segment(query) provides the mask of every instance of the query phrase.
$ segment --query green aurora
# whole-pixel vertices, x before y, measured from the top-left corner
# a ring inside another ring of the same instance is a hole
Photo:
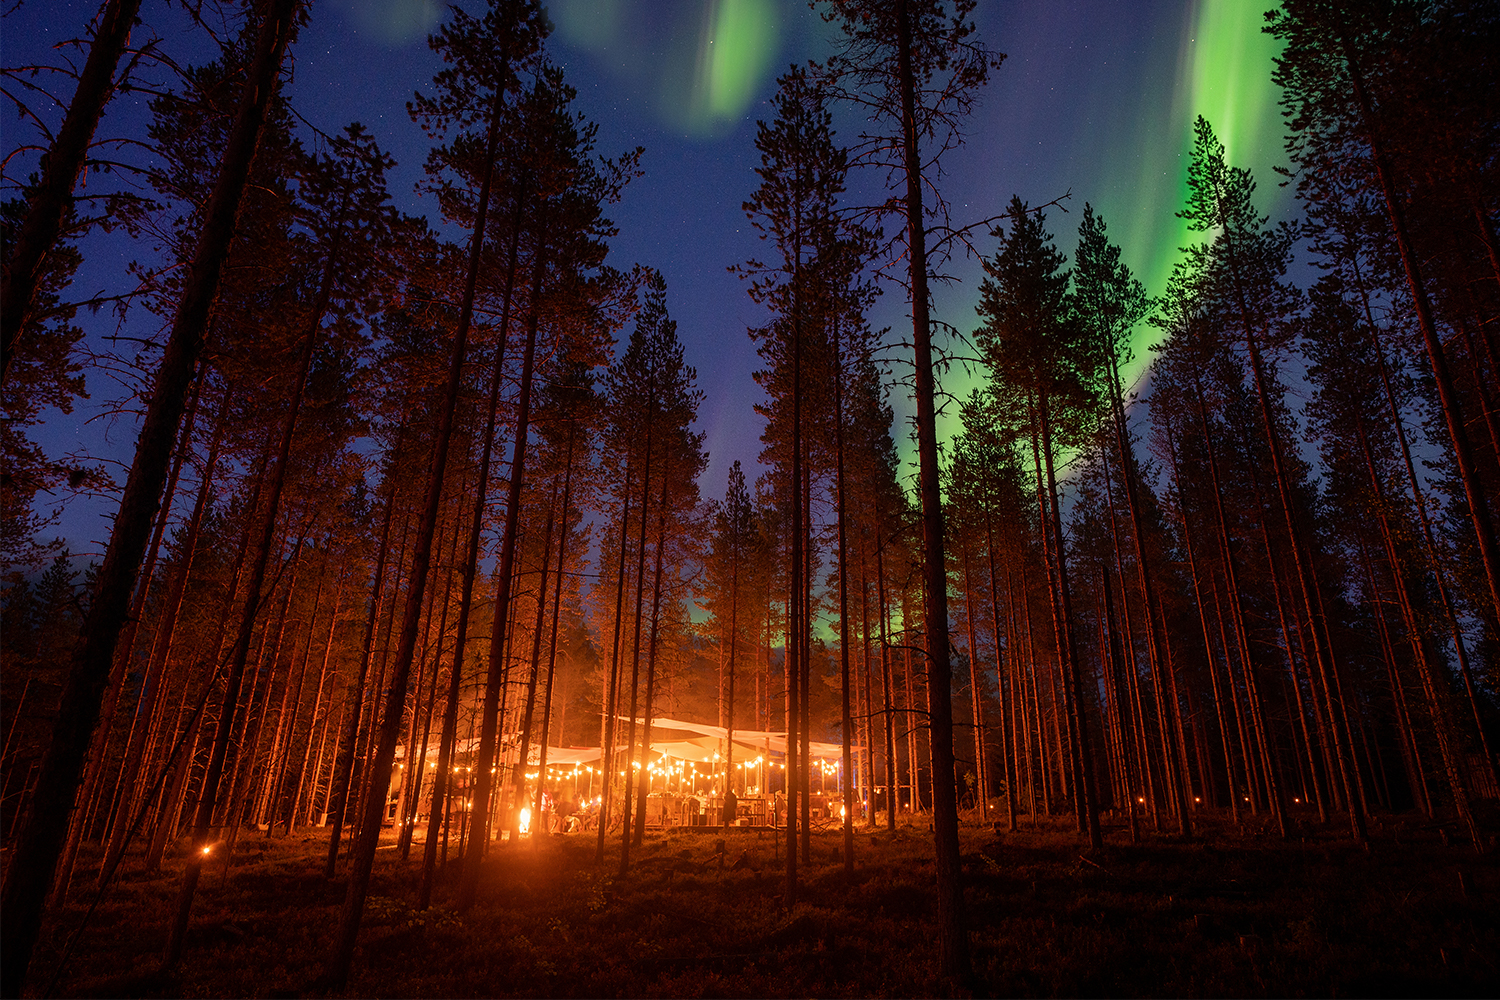
[[[1127,65],[1133,81],[1117,91],[1120,53],[1094,53],[1117,60],[1093,94],[1094,108],[1071,127],[1045,123],[1059,148],[1071,148],[1071,159],[1050,168],[1043,191],[1029,162],[981,179],[980,171],[1012,152],[1016,118],[1038,113],[1025,106],[1046,93],[1026,90],[1032,77],[1074,71],[1055,65],[1026,65],[1013,56],[997,72],[967,129],[969,146],[951,151],[943,162],[956,222],[965,223],[999,212],[1015,189],[1034,205],[1071,189],[1073,199],[1048,217],[1061,249],[1070,251],[1083,201],[1091,201],[1104,217],[1126,260],[1152,295],[1161,294],[1182,247],[1194,238],[1174,214],[1183,203],[1192,124],[1199,113],[1210,120],[1234,163],[1251,167],[1262,182],[1262,211],[1276,212],[1286,193],[1267,181],[1280,157],[1280,119],[1270,75],[1277,43],[1261,31],[1265,4],[1240,0],[1200,0],[1175,11],[1168,5],[1153,10],[1166,43]],[[818,46],[816,17],[789,0],[554,0],[549,8],[562,38],[600,62],[623,100],[648,100],[659,126],[707,148],[743,139],[743,127],[774,87],[775,77],[796,52]],[[982,271],[977,261],[954,261],[955,286],[935,291],[934,316],[967,333],[973,329]],[[979,8],[981,34],[992,47],[1005,52],[1011,33],[983,22],[1028,16],[1016,8]],[[1135,335],[1126,384],[1141,386],[1156,330],[1144,323]],[[955,364],[942,380],[949,395],[962,400],[981,382],[980,374]],[[872,322],[898,330],[908,314],[892,289],[878,306]],[[940,415],[940,434],[947,439],[959,430],[956,405]],[[1019,99],[1008,104],[998,92],[1020,86]],[[898,392],[893,401],[900,416],[907,402]]]
[[[1062,250],[1070,252],[1082,200],[1092,201],[1108,223],[1110,238],[1122,247],[1122,257],[1153,296],[1162,294],[1183,247],[1199,240],[1175,214],[1186,201],[1186,179],[1194,119],[1200,114],[1211,122],[1233,164],[1250,167],[1259,181],[1260,210],[1274,214],[1288,202],[1288,191],[1269,182],[1281,160],[1281,119],[1271,75],[1279,43],[1262,32],[1264,4],[1235,0],[1204,0],[1185,8],[1175,79],[1169,93],[1147,91],[1137,96],[1137,118],[1111,136],[1101,149],[1086,150],[1094,175],[1057,179],[1059,191],[1070,187],[1074,195],[1067,214],[1051,211],[1048,222]],[[1122,373],[1128,390],[1143,386],[1158,331],[1144,322],[1133,335],[1132,360]],[[942,303],[944,318],[967,332],[975,323],[979,275],[965,281],[960,301]],[[953,366],[943,385],[955,398],[964,399],[982,382],[979,374]],[[956,406],[940,416],[940,434],[948,439],[960,431]],[[1133,177],[1128,185],[1111,184],[1111,170],[1129,169]],[[1003,205],[1009,191],[996,193],[992,204]],[[903,449],[903,458],[915,461],[914,449]]]

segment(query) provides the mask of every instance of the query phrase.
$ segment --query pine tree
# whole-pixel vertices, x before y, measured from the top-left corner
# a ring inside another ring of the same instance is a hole
[[[1194,231],[1215,233],[1209,243],[1189,247],[1180,279],[1189,284],[1201,307],[1229,318],[1248,358],[1283,521],[1292,553],[1297,592],[1307,621],[1311,624],[1315,659],[1332,714],[1335,751],[1349,805],[1351,832],[1358,843],[1367,837],[1359,803],[1362,779],[1354,762],[1337,658],[1324,609],[1325,605],[1298,510],[1273,402],[1274,388],[1265,360],[1265,351],[1283,345],[1288,334],[1284,321],[1296,307],[1295,293],[1284,282],[1293,234],[1287,226],[1269,230],[1253,205],[1254,180],[1246,169],[1230,167],[1210,125],[1201,117],[1196,121],[1193,154],[1189,169],[1187,206],[1180,214]]]
[[[1004,241],[981,288],[980,314],[987,320],[977,335],[998,383],[996,392],[1009,392],[1024,400],[1030,419],[1038,498],[1042,510],[1044,550],[1048,556],[1058,660],[1063,667],[1075,751],[1070,762],[1080,830],[1096,849],[1100,845],[1092,759],[1083,703],[1083,687],[1067,560],[1054,467],[1057,448],[1076,432],[1079,415],[1093,411],[1099,361],[1094,345],[1074,316],[1068,292],[1070,276],[1044,227],[1044,215],[1029,210],[1017,196],[1010,205],[1011,232],[996,232]]]
[[[58,241],[74,211],[73,194],[78,175],[84,168],[97,124],[116,89],[115,71],[128,43],[140,6],[140,0],[108,0],[99,10],[96,29],[73,98],[43,161],[41,177],[29,195],[24,218],[0,243],[6,252],[0,294],[0,383],[8,383],[25,329],[38,313],[46,313],[48,285],[59,269],[59,262],[48,258],[57,253],[66,261],[71,251]],[[28,355],[46,355],[29,342],[23,351]]]
[[[936,389],[929,304],[928,209],[924,209],[924,192],[930,181],[922,148],[945,149],[961,141],[961,124],[1000,59],[973,39],[972,0],[956,0],[950,12],[945,3],[898,0],[894,5],[849,0],[834,4],[828,17],[843,30],[841,49],[827,67],[837,86],[886,129],[888,134],[872,138],[860,159],[888,169],[899,190],[889,205],[900,212],[904,224],[905,278],[912,318],[914,377],[913,392],[916,408],[927,630],[927,673],[932,708],[931,735],[940,953],[945,976],[965,982],[971,975],[962,902],[954,779],[946,577],[936,424]]]
[[[324,977],[336,989],[346,983],[379,836],[380,822],[415,648],[459,391],[461,387],[490,196],[491,180],[507,91],[511,88],[515,69],[524,64],[538,48],[549,26],[537,8],[528,3],[519,10],[493,5],[482,19],[453,9],[452,19],[429,43],[450,65],[435,77],[438,97],[418,100],[413,111],[438,130],[483,128],[486,152],[459,321],[430,466],[422,519],[415,540],[412,569],[397,650],[363,811],[363,821],[338,930]]]
[[[1472,405],[1466,407],[1439,323],[1466,329],[1467,292],[1452,303],[1434,303],[1439,287],[1500,279],[1500,251],[1493,220],[1495,131],[1485,125],[1496,89],[1489,57],[1500,37],[1500,21],[1490,4],[1463,2],[1402,3],[1383,0],[1349,8],[1319,0],[1287,0],[1268,17],[1266,30],[1286,43],[1273,74],[1290,127],[1286,146],[1299,170],[1298,196],[1311,208],[1332,198],[1338,185],[1352,181],[1371,193],[1381,206],[1432,374],[1489,593],[1491,624],[1500,619],[1500,549],[1491,508],[1500,453],[1484,458],[1470,438],[1466,417],[1472,419]],[[1492,338],[1486,341],[1490,372],[1478,357],[1471,357],[1482,400],[1484,382],[1498,379]],[[1464,233],[1463,250],[1455,257],[1445,245],[1454,233]],[[1489,295],[1488,314],[1493,317],[1496,299]]]
[[[8,928],[3,955],[3,993],[20,994],[42,917],[42,902],[51,882],[91,731],[97,719],[99,704],[162,488],[190,382],[202,349],[206,324],[235,228],[235,219],[268,106],[276,90],[282,59],[291,38],[299,6],[296,0],[266,0],[255,52],[183,293],[170,332],[137,444],[136,453],[79,645],[75,652],[54,738],[41,770],[38,787],[46,791],[34,801],[32,815],[17,837],[0,908]]]

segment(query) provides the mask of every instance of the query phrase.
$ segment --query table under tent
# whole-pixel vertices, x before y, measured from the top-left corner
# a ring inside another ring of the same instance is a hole
[[[643,757],[647,775],[646,826],[658,829],[729,826],[764,827],[784,824],[786,732],[735,730],[731,741],[727,728],[673,719],[655,719],[652,723],[650,749]],[[536,783],[545,767],[543,821],[552,832],[577,832],[595,828],[603,797],[605,764],[601,747],[546,747],[531,746],[524,777],[525,803],[535,802]],[[840,811],[841,745],[816,742],[811,743],[811,819],[816,824],[837,822]],[[478,749],[476,741],[462,741],[455,752],[453,808],[467,808],[473,775],[471,764]],[[500,788],[509,788],[519,754],[519,734],[506,734],[497,768]],[[399,764],[393,775],[388,821],[398,823],[399,802],[406,799],[404,747],[397,750]],[[624,777],[627,747],[621,743],[612,755],[616,778]],[[420,773],[430,776],[439,750],[434,742],[423,756]],[[420,813],[426,817],[431,787],[420,790]],[[725,792],[734,791],[734,816],[725,817]],[[630,765],[637,776],[643,763],[638,745]],[[524,829],[530,826],[529,808],[518,824]],[[638,781],[631,781],[632,796],[638,794]],[[611,810],[617,820],[619,813],[616,803]]]

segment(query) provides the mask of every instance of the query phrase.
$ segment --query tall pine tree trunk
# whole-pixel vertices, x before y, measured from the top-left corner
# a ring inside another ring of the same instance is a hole
[[[323,978],[331,989],[342,989],[347,980],[380,833],[381,820],[417,636],[432,544],[436,529],[455,414],[460,393],[490,198],[504,102],[507,53],[502,53],[502,68],[490,111],[485,145],[484,174],[477,206],[461,310],[431,460],[421,525],[418,533],[394,672],[384,710],[375,756],[369,767],[370,779],[362,810],[362,823],[353,857],[348,886],[333,947]],[[496,617],[503,617],[502,606],[497,604]]]
[[[601,782],[600,805],[597,811],[596,850],[595,865],[602,865],[614,770],[615,729],[617,710],[621,637],[628,542],[630,503],[633,494],[631,474],[631,454],[627,451],[621,496],[620,546],[616,572],[616,588],[614,622],[609,673],[602,707]]]
[[[140,0],[108,0],[100,11],[97,28],[76,89],[62,123],[41,164],[41,177],[29,200],[26,213],[5,264],[0,292],[0,331],[3,335],[3,349],[0,353],[0,383],[7,377],[48,255],[56,243],[72,206],[72,193],[79,173],[83,170],[97,124],[115,89],[114,75],[141,5]]]
[[[396,502],[396,486],[392,480],[390,493],[385,505],[360,660],[353,682],[346,695],[349,706],[337,747],[333,771],[330,777],[328,808],[331,830],[324,872],[325,879],[331,880],[335,873],[340,842],[347,811],[348,795],[351,786],[366,684],[383,602],[391,526]],[[399,453],[405,430],[404,419],[397,435],[395,451]]]
[[[1460,403],[1436,328],[1420,265],[1407,231],[1404,209],[1397,194],[1371,102],[1365,90],[1362,73],[1353,48],[1344,32],[1340,29],[1339,38],[1349,72],[1353,91],[1369,141],[1386,210],[1418,318],[1418,323],[1437,387],[1440,407],[1453,449],[1490,594],[1492,616],[1500,616],[1500,553],[1489,505],[1491,500],[1481,483],[1473,449],[1462,414]]]
[[[267,0],[255,51],[200,234],[137,443],[137,449],[79,643],[72,660],[52,738],[42,762],[31,814],[13,841],[14,850],[0,903],[0,922],[7,927],[0,950],[0,993],[19,996],[41,923],[43,903],[54,874],[91,731],[98,718],[99,704],[161,491],[189,385],[202,348],[209,310],[217,294],[220,274],[233,236],[240,201],[293,24],[299,0]]]
[[[479,749],[475,766],[478,775],[474,797],[475,832],[465,858],[457,900],[458,908],[466,910],[473,904],[477,891],[479,869],[489,836],[488,817],[494,783],[489,769],[495,764],[498,720],[498,690],[505,676],[508,620],[512,611],[512,591],[518,538],[521,494],[524,481],[538,322],[539,302],[545,268],[546,201],[539,206],[536,227],[538,242],[535,252],[526,343],[523,353],[504,534],[497,569],[497,589]]]
[[[922,523],[924,579],[926,598],[928,692],[931,703],[930,736],[937,901],[936,914],[940,965],[945,976],[958,983],[966,983],[972,975],[963,902],[953,751],[950,649],[948,638],[947,576],[943,547],[945,538],[935,412],[936,384],[933,367],[925,231],[922,195],[923,176],[918,144],[919,124],[916,112],[912,14],[908,0],[898,0],[898,85],[900,94],[910,301],[913,322],[914,376],[919,465],[919,493]]]
[[[546,832],[548,827],[538,825],[544,823],[544,781],[546,772],[549,741],[551,737],[551,712],[563,589],[569,534],[569,514],[573,467],[573,455],[577,428],[575,420],[570,420],[561,506],[561,523],[558,558],[558,570],[554,587],[552,627],[549,642],[548,665],[542,711],[542,726],[539,743],[538,781],[533,811],[535,831]],[[540,840],[534,831],[533,836],[534,845]]]
[[[522,215],[527,186],[527,176],[523,174],[518,185],[510,228],[512,235],[506,271],[496,354],[491,370],[485,428],[481,440],[481,455],[465,555],[452,667],[450,674],[441,733],[437,773],[434,782],[427,838],[424,847],[423,872],[417,908],[426,909],[430,903],[435,875],[438,816],[445,815],[456,741],[463,663],[467,648],[467,638],[487,500],[500,391],[508,342],[513,293],[518,260]]]

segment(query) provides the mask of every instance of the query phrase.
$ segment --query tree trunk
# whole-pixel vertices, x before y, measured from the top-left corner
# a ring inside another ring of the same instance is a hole
[[[1437,387],[1442,415],[1452,443],[1492,602],[1491,616],[1500,616],[1500,553],[1489,507],[1489,498],[1482,485],[1457,394],[1436,328],[1420,265],[1407,233],[1404,210],[1394,189],[1394,183],[1355,52],[1341,29],[1338,35],[1350,75],[1353,93],[1365,127],[1386,209],[1417,315],[1418,323]]]
[[[54,903],[65,898],[80,845],[94,825],[94,815],[103,797],[103,772],[110,734],[129,669],[139,625],[153,579],[159,548],[171,511],[181,467],[190,447],[192,427],[202,381],[201,375],[193,381],[192,395],[184,422],[180,445],[175,452],[162,502],[143,566],[136,582],[134,596],[116,648],[115,659],[99,716],[99,722],[94,728],[89,754],[57,876],[52,889]],[[127,759],[130,739],[134,737],[139,710],[132,715],[132,725],[127,741]],[[116,782],[116,798],[124,782]],[[104,834],[107,844],[111,834]]]
[[[1001,707],[1001,752],[1007,803],[1007,831],[1013,833],[1016,829],[1018,768],[1014,768],[1015,726],[1017,706],[1015,690],[1015,658],[1002,653],[1001,635],[1002,631],[999,612],[1000,600],[995,553],[995,542],[991,518],[986,514],[987,555],[990,584],[992,626],[995,639],[995,665],[998,695]],[[1011,616],[1007,612],[1005,654],[1011,651],[1009,623]],[[1011,675],[1008,698],[1006,681],[1007,674]],[[1008,658],[1010,668],[1007,672],[1005,662]]]
[[[210,444],[192,513],[183,534],[181,563],[174,574],[161,608],[159,629],[153,644],[147,670],[148,696],[144,695],[141,711],[149,721],[149,725],[141,727],[141,736],[128,746],[121,777],[121,787],[134,786],[145,756],[146,742],[158,726],[167,666],[172,652],[174,636],[207,510],[225,424],[225,410],[221,408]],[[111,852],[106,851],[106,866]]]
[[[479,750],[475,767],[478,774],[474,797],[475,833],[470,843],[461,876],[457,904],[459,909],[467,910],[475,900],[480,866],[489,836],[488,818],[493,782],[490,770],[496,759],[498,691],[506,670],[507,626],[512,604],[512,590],[519,525],[521,492],[524,480],[538,321],[538,302],[545,270],[545,242],[539,238],[534,265],[526,344],[523,353],[510,479],[508,488],[506,522],[497,571],[499,585],[496,596]],[[538,208],[536,233],[545,235],[545,200]],[[498,125],[499,98],[497,94],[495,121]],[[476,248],[482,229],[476,226]],[[485,162],[493,164],[493,155]]]
[[[988,822],[987,777],[985,773],[984,731],[982,705],[982,692],[978,662],[979,656],[974,623],[973,591],[968,547],[965,541],[961,548],[967,632],[969,651],[973,734],[974,738],[974,767],[976,780],[975,791],[980,822]],[[998,651],[999,637],[997,632],[995,639]]]
[[[115,89],[114,74],[141,5],[140,0],[109,0],[100,10],[97,29],[74,95],[55,138],[41,162],[41,177],[29,201],[26,216],[15,236],[12,251],[5,265],[0,301],[0,328],[3,332],[3,360],[0,364],[0,383],[7,378],[47,257],[60,235],[63,222],[71,210],[75,183],[84,166],[97,124]]]
[[[528,178],[523,174],[519,183],[510,225],[512,238],[507,265],[496,353],[488,389],[488,402],[474,502],[466,548],[452,667],[449,679],[427,837],[424,847],[423,872],[419,894],[418,909],[429,907],[435,877],[436,837],[438,817],[445,814],[455,748],[463,665],[486,507],[501,384],[510,326],[510,318],[519,250],[522,211]]]
[[[943,550],[945,537],[935,413],[936,386],[933,368],[925,235],[922,201],[923,174],[918,144],[912,26],[908,0],[898,0],[898,84],[900,93],[910,300],[913,321],[914,377],[919,463],[919,493],[922,523],[924,577],[926,598],[928,690],[932,708],[930,730],[937,903],[936,909],[939,958],[943,975],[957,983],[967,983],[972,977],[963,898],[954,773],[946,566]]]
[[[404,822],[399,835],[399,853],[402,861],[407,860],[420,806],[421,793],[427,768],[426,751],[429,742],[432,719],[436,704],[444,640],[451,601],[453,577],[459,539],[464,533],[462,501],[469,491],[466,468],[454,501],[453,531],[437,632],[436,648],[431,658],[432,677],[425,709],[421,707],[421,675],[416,686],[417,702],[413,707],[413,722],[408,749],[407,785],[409,789],[404,808]],[[416,739],[418,711],[422,714],[420,742]],[[415,746],[421,747],[420,756],[415,756]],[[437,803],[435,798],[429,812],[436,808]]]
[[[1146,538],[1137,485],[1138,472],[1133,451],[1130,447],[1123,403],[1123,391],[1116,357],[1111,356],[1110,365],[1112,406],[1116,445],[1137,554],[1137,578],[1145,603],[1146,630],[1153,685],[1157,691],[1157,704],[1165,754],[1164,764],[1169,774],[1176,769],[1177,756],[1171,750],[1166,716],[1160,714],[1163,707],[1160,686],[1161,678],[1166,672],[1165,662],[1169,654],[1167,647],[1169,640],[1162,624],[1164,617],[1147,562]],[[1179,834],[1184,837],[1192,836],[1191,816],[1188,807],[1188,778],[1185,772],[1178,778],[1169,778],[1173,790],[1179,822]],[[1180,720],[1180,707],[1173,705],[1173,718]]]
[[[1394,645],[1382,606],[1382,600],[1373,567],[1363,539],[1359,538],[1361,561],[1370,590],[1370,603],[1375,616],[1389,683],[1403,761],[1414,803],[1419,811],[1431,818],[1433,813],[1404,691],[1397,666]]]
[[[643,846],[646,807],[650,781],[649,770],[650,764],[651,732],[653,723],[657,656],[659,645],[659,632],[669,494],[671,480],[670,462],[666,462],[662,472],[662,485],[659,497],[657,536],[655,545],[653,590],[648,651],[646,695],[643,710],[643,723],[641,765],[636,781],[638,786],[637,803],[633,841],[636,846]],[[632,833],[628,828],[624,833],[628,836]],[[627,790],[630,775],[627,774]]]
[[[655,412],[654,369],[651,380],[651,403],[647,414],[641,494],[641,512],[637,546],[636,582],[634,603],[629,715],[627,722],[626,753],[622,786],[622,824],[619,872],[622,877],[628,871],[631,821],[633,798],[631,794],[631,769],[634,761],[636,721],[638,709],[641,633],[647,527],[651,481],[652,445]],[[614,776],[612,772],[609,776],[611,783]]]
[[[1114,699],[1119,736],[1122,784],[1126,799],[1132,844],[1139,844],[1139,826],[1137,814],[1137,798],[1131,767],[1131,743],[1125,732],[1124,715],[1118,683],[1119,672],[1124,662],[1121,652],[1121,635],[1116,629],[1113,608],[1113,601],[1107,568],[1101,566],[1100,575],[1103,594],[1104,622],[1108,632],[1108,657],[1110,665],[1111,686],[1115,692]]]
[[[0,948],[0,993],[19,996],[41,921],[44,900],[54,875],[80,773],[141,560],[161,494],[188,387],[201,351],[208,313],[217,292],[219,277],[233,234],[239,203],[298,5],[296,0],[270,0],[240,103],[163,356],[105,558],[96,579],[95,592],[70,668],[53,734],[41,766],[30,815],[16,837],[0,906],[0,919],[9,929]]]
[[[463,381],[463,373],[500,130],[506,68],[502,65],[499,84],[493,97],[487,131],[484,175],[478,202],[461,309],[432,455],[421,526],[418,532],[394,673],[385,706],[375,758],[371,763],[369,789],[363,804],[363,820],[351,867],[349,883],[335,940],[323,978],[331,989],[340,990],[346,984],[378,842],[385,797],[402,715],[429,567],[429,560],[439,512],[455,412]],[[496,603],[496,618],[503,622],[503,603]]]
[[[534,821],[533,844],[538,842],[538,832],[546,832],[544,809],[544,784],[547,762],[549,740],[551,736],[551,711],[557,651],[557,645],[567,547],[569,536],[569,517],[574,447],[577,427],[576,420],[570,420],[561,506],[561,526],[558,557],[558,570],[554,587],[552,627],[549,642],[548,665],[543,707],[538,773],[539,777],[533,811]]]
[[[1256,729],[1264,777],[1270,802],[1282,840],[1289,839],[1290,833],[1287,818],[1283,782],[1273,750],[1274,746],[1254,670],[1240,596],[1241,590],[1223,501],[1224,491],[1219,480],[1214,440],[1201,390],[1194,384],[1196,406],[1207,452],[1211,491],[1215,499],[1216,526],[1238,653],[1246,683],[1246,694]],[[1227,643],[1225,647],[1225,662],[1231,688],[1234,682],[1228,667],[1231,660]],[[1248,770],[1250,748],[1241,738]]]
[[[876,547],[877,592],[880,632],[886,778],[887,822],[888,831],[893,833],[896,828],[897,796],[897,772],[895,746],[892,690],[893,682],[889,656],[890,647],[887,593],[886,595],[882,539],[877,528]],[[879,524],[879,510],[875,513]]]
[[[383,601],[390,532],[396,501],[396,486],[393,480],[384,511],[360,662],[354,681],[347,694],[349,708],[340,739],[330,783],[328,812],[332,827],[324,872],[325,879],[332,880],[335,874],[339,847],[347,810],[348,796],[351,785],[367,678]],[[397,436],[395,450],[398,454],[406,429],[404,419]]]
[[[313,710],[310,716],[308,735],[304,743],[302,760],[297,771],[297,778],[286,814],[287,835],[289,838],[298,820],[299,808],[303,799],[303,790],[308,782],[308,765],[311,759],[314,732],[317,728],[317,720],[322,710],[342,592],[343,578],[341,573],[336,583],[334,599],[320,665],[319,680]],[[322,741],[320,737],[319,742],[318,762],[312,775],[313,792],[309,792],[309,799],[315,791],[317,772],[321,765]],[[273,815],[271,821],[273,829],[275,820]],[[326,735],[326,717],[323,729]]]
[[[1445,685],[1427,655],[1423,638],[1404,579],[1391,528],[1385,512],[1385,498],[1368,440],[1362,425],[1357,427],[1359,442],[1376,507],[1376,522],[1379,528],[1395,590],[1414,657],[1417,663],[1427,697],[1430,715],[1456,811],[1466,827],[1476,850],[1482,853],[1485,847],[1481,832],[1473,813],[1454,747],[1454,729],[1447,706],[1443,699]]]
[[[542,558],[536,595],[536,614],[533,629],[529,670],[527,679],[517,767],[512,776],[514,788],[514,802],[512,808],[519,809],[525,800],[525,776],[529,761],[532,731],[535,715],[536,698],[539,679],[541,649],[545,630],[546,594],[551,553],[551,535],[557,519],[556,505],[559,495],[559,487],[554,476],[541,550]],[[543,774],[539,768],[537,781],[539,790],[543,783]],[[532,818],[533,824],[541,818],[534,814]],[[519,825],[513,825],[513,829],[519,834]]]
[[[602,706],[601,782],[600,805],[597,813],[596,850],[595,865],[602,865],[604,860],[604,848],[614,771],[615,729],[617,711],[620,651],[629,526],[630,502],[632,495],[631,456],[627,450],[625,471],[621,495],[620,548],[617,570],[614,624],[609,675],[604,702]]]
[[[1068,698],[1075,733],[1076,747],[1074,756],[1079,805],[1091,848],[1097,850],[1102,849],[1102,835],[1099,827],[1097,793],[1095,786],[1094,766],[1083,698],[1083,688],[1072,618],[1070,586],[1051,449],[1050,418],[1047,395],[1042,393],[1040,403],[1047,482],[1055,544],[1055,554],[1066,650],[1062,650],[1066,673]]]
[[[1352,836],[1357,844],[1364,845],[1367,841],[1364,817],[1356,797],[1363,795],[1362,779],[1352,757],[1353,749],[1344,709],[1338,666],[1326,620],[1323,615],[1320,587],[1299,529],[1289,475],[1285,467],[1281,438],[1272,409],[1269,380],[1259,346],[1259,338],[1249,311],[1233,242],[1227,229],[1224,235],[1245,345],[1248,353],[1265,436],[1304,611],[1312,635],[1314,651],[1320,677],[1328,697],[1336,757],[1348,803]]]

